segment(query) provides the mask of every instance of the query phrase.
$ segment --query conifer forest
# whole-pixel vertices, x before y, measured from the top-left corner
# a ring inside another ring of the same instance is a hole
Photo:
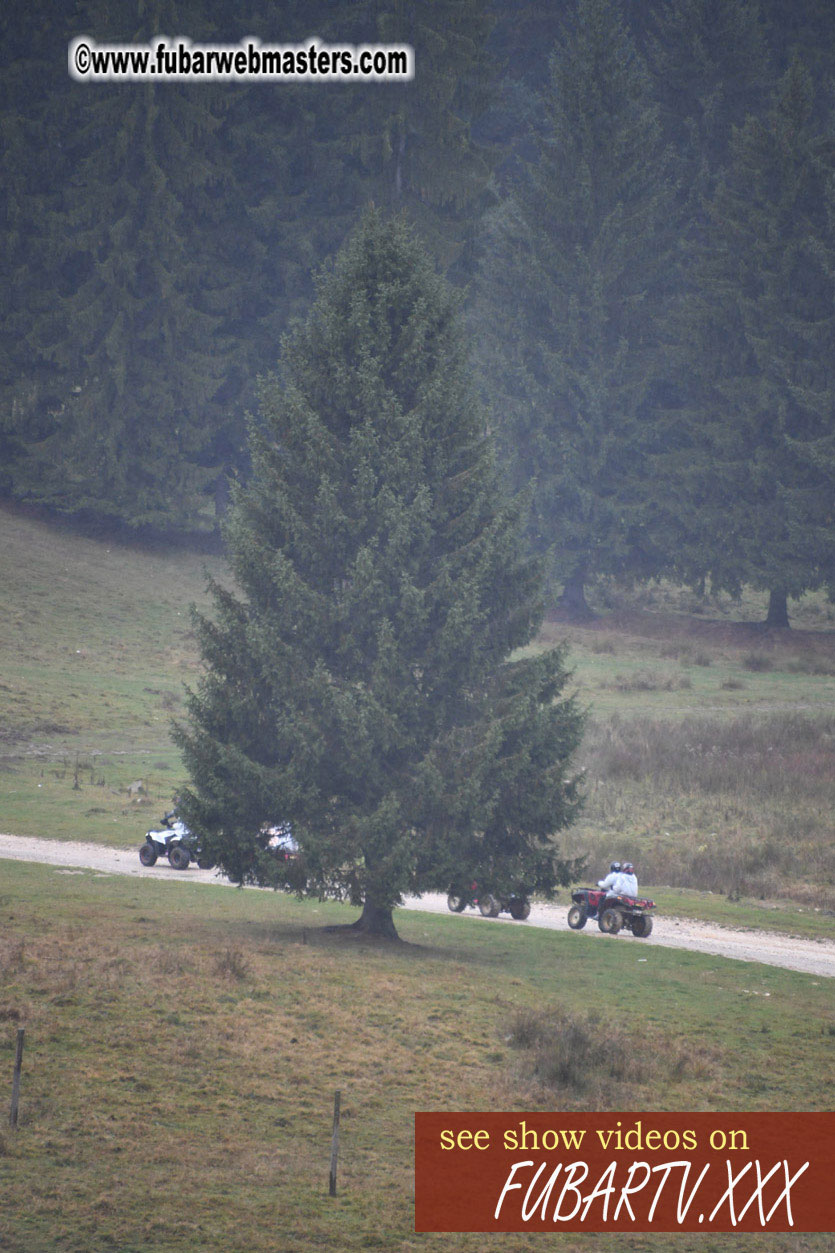
[[[582,615],[587,587],[601,574],[643,579],[663,575],[733,593],[745,583],[770,594],[769,620],[785,624],[787,598],[834,583],[835,448],[835,142],[831,77],[835,15],[828,0],[562,0],[546,5],[525,0],[320,0],[232,3],[199,0],[60,0],[47,4],[9,0],[2,6],[2,299],[0,334],[0,491],[7,498],[106,525],[179,534],[214,531],[227,507],[231,483],[250,474],[246,415],[258,413],[258,378],[280,377],[281,338],[310,312],[317,282],[369,206],[406,220],[435,267],[457,290],[470,344],[470,368],[505,483],[526,498],[528,542],[544,564],[550,596]],[[67,42],[82,31],[113,42],[145,42],[162,33],[227,44],[251,34],[267,42],[406,43],[415,49],[411,82],[78,83],[67,72]]]

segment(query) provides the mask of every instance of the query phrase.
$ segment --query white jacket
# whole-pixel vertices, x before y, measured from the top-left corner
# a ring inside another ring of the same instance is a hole
[[[597,887],[609,890],[614,890],[614,885],[621,872],[611,872],[602,880],[598,881]]]
[[[618,895],[637,898],[638,894],[638,883],[637,878],[634,873],[630,874],[622,871],[614,876],[615,881],[612,885],[609,890]]]

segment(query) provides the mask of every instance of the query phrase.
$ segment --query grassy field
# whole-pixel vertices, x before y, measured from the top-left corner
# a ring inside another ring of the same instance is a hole
[[[222,561],[189,552],[120,546],[60,531],[16,513],[2,511],[0,515],[0,818],[4,831],[56,838],[85,839],[125,846],[135,842],[169,805],[180,775],[180,760],[169,739],[170,720],[183,709],[184,684],[197,678],[198,668],[189,610],[191,602],[205,603],[206,569],[222,570]],[[142,783],[142,791],[129,792],[132,783]]]
[[[632,592],[614,587],[596,589],[599,619],[585,628],[549,621],[536,648],[568,640],[574,687],[590,718],[578,765],[585,770],[586,807],[580,823],[564,839],[570,853],[587,853],[594,873],[616,855],[636,861],[643,886],[675,889],[664,900],[693,914],[715,917],[720,896],[741,925],[772,925],[814,933],[831,922],[835,899],[835,607],[818,595],[792,605],[793,631],[767,632],[753,624],[765,613],[765,597],[705,599],[664,584]],[[189,552],[130,547],[62,532],[18,512],[0,510],[0,830],[21,834],[134,846],[170,804],[180,782],[180,762],[168,736],[171,717],[182,712],[184,684],[197,679],[198,666],[188,604],[205,604],[206,569],[223,576],[223,560]]]
[[[634,860],[645,882],[723,893],[732,900],[787,900],[832,913],[835,895],[835,632],[802,626],[789,632],[766,632],[759,627],[717,616],[728,608],[714,604],[712,620],[654,610],[612,612],[585,630],[549,623],[539,646],[569,635],[578,693],[590,714],[579,763],[586,772],[586,807],[581,821],[568,840],[571,850],[588,852],[594,865],[604,865],[612,852]],[[812,597],[798,621],[818,623],[831,609]]]
[[[320,1249],[556,1250],[675,1250],[681,1253],[799,1253],[832,1247],[830,1236],[420,1236],[413,1232],[412,1126],[415,1110],[732,1110],[825,1108],[832,1088],[835,1017],[829,980],[648,946],[406,912],[398,921],[404,945],[369,945],[322,928],[354,916],[346,907],[303,903],[269,893],[110,877],[6,862],[2,865],[0,955],[0,1072],[10,1080],[17,1027],[26,1026],[20,1125],[0,1132],[0,1245],[6,1253],[186,1253],[299,1253]],[[343,1102],[338,1196],[327,1196],[332,1103],[338,1088]],[[566,1071],[560,1060],[565,1035],[587,1041]]]
[[[27,1028],[20,1127],[0,1131],[0,1246],[5,1253],[298,1252],[316,1249],[473,1250],[496,1244],[496,1237],[414,1235],[411,1127],[415,1110],[820,1109],[830,1104],[835,1013],[827,980],[656,947],[409,912],[397,920],[405,945],[367,945],[322,928],[354,916],[343,907],[259,893],[5,863],[0,868],[0,1072],[10,1080],[17,1028]],[[632,856],[664,912],[814,935],[831,934],[835,619],[828,603],[812,596],[794,609],[798,629],[780,638],[745,625],[764,611],[764,603],[699,602],[663,585],[634,596],[620,588],[598,589],[600,619],[583,629],[550,621],[536,647],[569,639],[575,688],[590,717],[580,762],[586,773],[587,808],[566,844],[601,867],[615,854]],[[206,568],[223,575],[221,558],[113,544],[56,530],[18,512],[0,512],[0,830],[134,847],[171,801],[182,770],[167,731],[199,669],[187,606],[204,602]],[[519,1250],[679,1250],[683,1253],[798,1253],[829,1248],[828,1236],[500,1236],[497,1247]],[[339,1195],[326,1195],[334,1090],[343,1094]]]

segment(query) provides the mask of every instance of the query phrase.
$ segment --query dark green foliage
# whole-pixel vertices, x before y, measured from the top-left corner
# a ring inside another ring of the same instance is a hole
[[[467,257],[491,168],[487,151],[472,139],[472,127],[490,99],[492,67],[484,49],[492,21],[488,0],[436,0],[430,5],[394,3],[390,0],[373,0],[357,7],[369,23],[365,37],[388,43],[407,43],[415,47],[416,73],[411,84],[380,84],[375,92],[352,92],[344,122],[335,129],[335,139],[351,153],[366,196],[408,214],[445,271],[453,267],[466,273]]]
[[[767,99],[769,55],[765,29],[756,0],[676,0],[672,3],[649,6],[645,9],[647,54],[656,92],[661,103],[661,120],[665,135],[675,148],[679,164],[680,192],[690,200],[690,215],[698,217],[698,198],[711,189],[716,176],[725,165],[733,126],[742,125],[749,113],[759,111]]]
[[[491,215],[482,268],[476,324],[483,374],[492,404],[502,454],[514,488],[534,485],[530,535],[536,550],[547,555],[549,580],[564,587],[564,599],[576,611],[585,611],[584,584],[594,575],[637,570],[651,564],[651,543],[645,506],[645,455],[649,440],[646,413],[659,372],[660,331],[671,284],[672,188],[647,75],[616,7],[607,0],[581,0],[569,10],[551,60],[551,78],[545,98],[546,123],[520,184]]]
[[[368,200],[399,205],[417,223],[443,266],[464,267],[474,210],[490,170],[469,133],[485,94],[486,0],[432,5],[427,11],[380,0],[338,5],[295,1],[206,6],[198,0],[87,0],[37,16],[18,0],[10,0],[0,18],[7,64],[2,91],[4,128],[1,271],[8,294],[0,314],[0,489],[68,513],[90,513],[144,527],[195,529],[212,526],[228,473],[245,462],[243,411],[252,398],[249,382],[273,363],[280,334],[310,305],[310,272],[336,249]],[[144,42],[161,33],[231,43],[250,33],[271,43],[319,38],[326,42],[411,41],[423,70],[413,84],[89,85],[71,81],[65,71],[66,41],[83,30],[100,42]]]
[[[261,297],[270,292],[274,303],[264,327],[285,329],[292,314],[303,313],[310,298],[310,271],[336,250],[359,212],[371,202],[406,213],[443,270],[465,274],[476,219],[490,173],[488,153],[472,139],[471,126],[485,106],[491,83],[484,46],[489,29],[488,0],[437,0],[431,5],[406,5],[388,0],[366,0],[349,4],[283,3],[281,38],[288,41],[317,34],[324,42],[410,44],[419,70],[412,81],[283,86],[278,97],[255,85],[239,97],[229,129],[230,140],[251,176],[248,222],[263,250]],[[266,40],[276,41],[275,4],[255,5],[246,26]],[[268,345],[271,363],[276,340]]]
[[[531,493],[530,539],[546,560],[549,582],[582,612],[584,583],[600,572],[643,577],[663,570],[733,588],[750,576],[774,593],[778,617],[789,588],[829,580],[826,436],[829,236],[826,135],[831,133],[828,81],[835,25],[828,0],[590,0],[546,6],[527,0],[438,0],[422,5],[390,0],[218,0],[83,0],[38,7],[7,0],[0,12],[2,48],[0,179],[0,492],[60,510],[164,528],[212,527],[230,474],[247,466],[243,413],[254,406],[254,379],[274,362],[280,337],[311,305],[310,274],[337,248],[368,201],[405,213],[441,269],[462,285],[473,276],[473,240],[485,242],[475,318],[485,395],[513,489]],[[159,32],[232,43],[248,32],[268,42],[407,42],[414,45],[418,74],[409,84],[81,85],[64,72],[67,39],[84,30],[99,40],[142,41]],[[813,77],[793,165],[768,173],[761,152],[770,95],[797,52]],[[779,550],[765,540],[761,502],[772,498],[787,521]],[[782,230],[780,214],[789,216],[785,261],[769,243],[737,250],[734,241]],[[755,384],[778,423],[762,445],[753,437]],[[800,179],[796,211],[781,184]],[[728,380],[747,378],[748,400]],[[782,321],[781,345],[766,325]],[[811,573],[786,579],[788,565]]]
[[[230,344],[223,331],[230,318],[232,265],[220,247],[224,226],[215,208],[229,193],[213,147],[221,113],[219,93],[164,84],[71,85],[64,97],[62,117],[55,97],[36,138],[40,143],[35,168],[48,191],[37,197],[34,176],[19,191],[17,202],[36,222],[23,268],[28,301],[9,328],[19,333],[37,386],[27,393],[18,383],[14,399],[23,414],[26,455],[15,474],[14,493],[61,511],[117,518],[131,525],[196,529],[213,525],[212,487],[219,470],[218,426],[226,420],[217,392],[228,376]],[[196,6],[165,1],[139,13],[129,2],[106,8],[92,0],[75,17],[100,40],[145,40],[157,33],[190,29],[199,37]],[[60,185],[50,171],[49,140],[56,141]]]
[[[566,774],[582,721],[571,699],[561,695],[566,679],[561,652],[510,660],[512,651],[529,642],[539,622],[538,569],[522,551],[517,508],[503,497],[470,382],[454,299],[399,220],[389,224],[370,212],[323,280],[311,317],[285,344],[281,376],[262,387],[261,424],[252,431],[253,476],[238,496],[225,533],[241,597],[215,587],[216,617],[197,620],[207,676],[190,703],[190,722],[176,731],[192,781],[182,803],[185,814],[228,872],[240,881],[288,882],[288,872],[267,851],[267,825],[289,820],[301,847],[302,861],[289,864],[289,886],[344,894],[364,905],[363,926],[391,931],[391,910],[403,892],[445,887],[464,874],[501,888],[518,883],[547,891],[567,875],[551,836],[570,821],[578,801]]]
[[[61,227],[70,290],[55,300],[49,322],[41,327],[41,351],[61,368],[61,390],[45,436],[29,448],[30,495],[60,510],[89,511],[138,524],[196,526],[201,512],[200,496],[216,472],[211,464],[212,401],[221,381],[220,359],[223,349],[212,291],[199,296],[200,236],[187,226],[190,213],[184,185],[177,188],[171,173],[196,164],[194,149],[184,141],[189,128],[210,128],[210,122],[185,95],[175,104],[170,86],[163,100],[149,85],[125,98],[109,92],[89,110],[86,120],[98,133],[97,154],[80,160],[80,179],[97,183],[97,196],[69,197]]]
[[[678,567],[694,582],[709,575],[714,586],[736,591],[743,581],[773,593],[770,621],[786,626],[785,598],[831,581],[835,572],[835,536],[832,525],[835,490],[835,438],[831,417],[835,411],[835,245],[832,192],[832,146],[815,125],[812,81],[798,60],[782,78],[766,117],[752,117],[733,135],[730,167],[710,203],[706,243],[698,268],[698,293],[689,314],[695,403],[683,422],[690,441],[677,469],[680,492]]]
[[[0,275],[3,296],[0,306],[0,493],[10,491],[33,427],[37,428],[50,404],[51,385],[56,372],[51,363],[39,356],[34,329],[49,311],[55,279],[55,264],[48,245],[48,221],[60,200],[60,185],[71,176],[71,167],[60,143],[60,117],[65,110],[70,78],[58,81],[49,58],[54,49],[50,17],[20,0],[10,0],[0,8],[0,44],[3,48],[4,71],[0,81],[0,113],[3,137],[0,146]]]

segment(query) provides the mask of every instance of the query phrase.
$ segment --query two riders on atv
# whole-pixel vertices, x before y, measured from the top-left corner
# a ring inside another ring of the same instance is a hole
[[[572,893],[572,905],[568,914],[568,927],[577,930],[582,929],[589,918],[597,919],[600,930],[608,934],[616,934],[626,926],[637,938],[646,938],[652,930],[653,921],[649,911],[655,908],[653,901],[638,897],[638,884],[632,863],[612,862],[607,877],[599,881],[596,889],[588,888],[575,889]]]

